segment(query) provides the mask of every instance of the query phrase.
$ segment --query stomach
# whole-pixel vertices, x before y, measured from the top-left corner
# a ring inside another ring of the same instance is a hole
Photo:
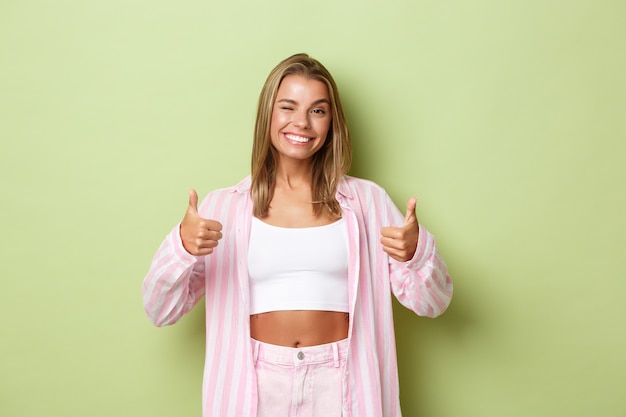
[[[276,311],[252,315],[250,317],[251,338],[265,343],[289,347],[302,347],[320,345],[339,341],[347,338],[349,327],[349,314],[345,312],[322,311],[312,310],[295,310],[291,311]]]

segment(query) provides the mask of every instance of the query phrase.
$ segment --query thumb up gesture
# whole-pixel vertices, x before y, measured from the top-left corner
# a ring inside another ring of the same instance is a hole
[[[401,227],[394,227],[390,226],[381,228],[381,243],[385,252],[394,259],[400,262],[405,262],[411,259],[415,253],[417,247],[419,230],[419,226],[415,211],[417,199],[411,198],[407,203],[404,225]]]
[[[183,246],[188,253],[195,256],[204,256],[212,253],[214,248],[218,245],[218,241],[223,237],[221,232],[222,226],[218,221],[201,218],[199,215],[197,206],[198,202],[198,197],[196,191],[192,189],[189,194],[189,205],[180,226],[180,234]]]

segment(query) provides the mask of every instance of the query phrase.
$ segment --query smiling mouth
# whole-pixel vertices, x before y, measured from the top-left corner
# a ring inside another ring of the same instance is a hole
[[[295,142],[302,143],[306,143],[312,140],[312,138],[309,138],[292,134],[285,134],[285,137],[289,140]]]

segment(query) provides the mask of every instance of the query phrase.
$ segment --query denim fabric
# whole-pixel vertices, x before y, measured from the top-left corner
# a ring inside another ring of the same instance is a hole
[[[344,377],[348,343],[346,339],[338,342],[311,347],[295,348],[272,345],[252,340],[258,387],[258,395],[259,399],[257,417],[341,417],[345,400]]]

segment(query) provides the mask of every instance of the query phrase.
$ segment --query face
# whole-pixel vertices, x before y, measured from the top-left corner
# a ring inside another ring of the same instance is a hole
[[[278,89],[272,112],[270,130],[271,142],[278,152],[282,161],[308,161],[325,143],[332,119],[328,89],[323,82],[296,75],[290,75],[283,79]]]

